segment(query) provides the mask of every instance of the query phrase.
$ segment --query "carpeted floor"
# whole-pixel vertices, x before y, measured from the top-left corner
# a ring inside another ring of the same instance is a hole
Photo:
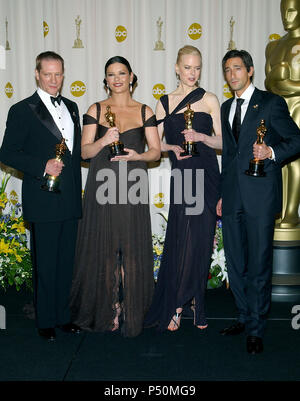
[[[268,322],[264,341],[265,349],[263,353],[258,355],[249,355],[246,351],[246,338],[244,334],[233,337],[223,337],[218,332],[232,322],[235,317],[235,309],[231,292],[223,288],[207,291],[207,315],[210,323],[207,330],[201,331],[193,326],[191,317],[187,314],[182,320],[181,328],[176,332],[159,333],[154,329],[146,329],[140,336],[130,339],[123,338],[117,333],[91,333],[83,332],[78,335],[70,335],[57,330],[57,341],[49,343],[38,336],[33,319],[28,318],[23,307],[31,301],[31,295],[26,292],[18,293],[12,289],[0,294],[0,305],[4,306],[6,311],[6,329],[0,330],[0,381],[103,381],[107,382],[134,381],[272,381],[298,381],[300,377],[300,331],[292,328],[292,304],[283,302],[273,303]]]

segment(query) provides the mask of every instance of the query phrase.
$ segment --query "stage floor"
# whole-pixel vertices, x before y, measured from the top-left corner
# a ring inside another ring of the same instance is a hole
[[[38,336],[33,319],[28,318],[23,309],[25,305],[31,302],[31,294],[23,291],[19,293],[12,289],[1,295],[0,302],[6,309],[6,329],[0,330],[1,357],[0,372],[0,381],[161,381],[298,381],[300,377],[300,331],[292,328],[292,318],[296,316],[292,312],[293,304],[273,302],[267,325],[264,343],[264,353],[257,355],[249,355],[246,351],[246,336],[242,334],[234,337],[224,337],[219,334],[220,330],[235,320],[235,308],[231,292],[223,287],[207,291],[207,313],[209,325],[207,330],[203,331],[195,328],[191,316],[186,312],[180,330],[173,332],[158,333],[154,328],[144,330],[140,336],[130,339],[121,337],[119,333],[91,333],[83,332],[78,335],[65,334],[58,329],[56,342],[49,343]]]

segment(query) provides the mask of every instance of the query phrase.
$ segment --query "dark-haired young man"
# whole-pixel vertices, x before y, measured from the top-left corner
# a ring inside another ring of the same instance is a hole
[[[276,214],[281,211],[282,193],[281,162],[300,151],[300,130],[290,116],[285,100],[281,97],[255,88],[252,82],[254,68],[251,55],[243,50],[230,50],[223,58],[222,65],[225,78],[235,96],[224,103],[221,109],[223,143],[222,164],[222,198],[217,205],[217,213],[222,215],[225,253],[226,257],[230,287],[233,293],[238,311],[237,322],[221,331],[222,336],[239,334],[246,330],[247,336],[247,351],[252,354],[263,352],[263,337],[267,315],[271,300],[272,254],[273,233]],[[263,160],[265,176],[260,177],[244,174],[249,168],[249,160],[255,158]],[[263,145],[256,144],[257,131],[262,119],[265,123],[266,131]]]
[[[68,332],[78,332],[79,328],[70,323],[69,300],[78,220],[81,214],[80,124],[77,104],[60,95],[64,74],[64,62],[61,56],[53,52],[44,52],[37,57],[35,75],[39,87],[34,94],[12,106],[8,114],[6,129],[0,153],[1,162],[23,172],[22,201],[24,219],[30,223],[32,256],[34,272],[34,296],[36,323],[40,335],[49,340],[54,340],[56,336],[55,330],[57,326]],[[48,192],[41,189],[48,176],[59,176],[59,193]],[[60,143],[64,137],[67,148],[63,157],[63,162],[56,160],[56,145]]]

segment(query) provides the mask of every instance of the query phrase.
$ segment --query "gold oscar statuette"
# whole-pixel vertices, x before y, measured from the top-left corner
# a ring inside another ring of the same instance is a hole
[[[41,186],[41,189],[48,192],[59,193],[60,193],[59,184],[59,177],[50,175],[47,174],[45,178],[46,178],[46,182]],[[65,153],[67,149],[64,138],[63,137],[60,143],[56,145],[56,155],[55,159],[58,161],[62,161],[62,158]]]
[[[8,39],[8,23],[7,16],[5,21],[6,29],[6,43],[5,50],[11,50]]]
[[[273,249],[272,301],[300,303],[300,219],[299,215],[300,193],[300,159],[299,154],[287,160],[282,168],[282,207],[281,214],[275,222]],[[300,37],[300,0],[280,0],[280,10],[283,27],[287,33],[276,40],[271,40],[266,47],[265,80],[265,86],[267,90],[281,96],[285,99],[291,116],[299,128],[300,124],[300,63],[298,62]]]
[[[233,33],[235,21],[234,21],[233,17],[231,17],[230,22],[230,39],[227,50],[235,50],[236,48],[235,41],[234,43],[233,37]]]
[[[300,41],[300,0],[281,0],[280,5],[281,18],[286,34],[277,40],[270,41],[266,48],[266,54],[265,74],[266,72],[265,86],[267,90],[283,97],[287,104],[291,116],[299,128],[300,126],[300,64],[298,60],[299,53],[298,48]],[[295,156],[282,166],[282,178],[283,195],[281,216],[276,222],[274,239],[280,241],[300,241],[300,219],[299,215],[300,195],[300,157]]]
[[[161,39],[162,29],[163,22],[160,16],[159,18],[156,22],[157,27],[158,39],[155,43],[155,45],[154,50],[159,51],[165,50],[164,45],[164,44]]]
[[[263,177],[267,174],[264,171],[264,161],[256,158],[253,158],[249,163],[249,169],[245,171],[246,175],[252,176],[255,177]],[[266,134],[267,130],[265,126],[265,120],[261,120],[259,127],[257,129],[257,137],[256,144],[260,145],[263,144],[263,139]]]
[[[182,145],[184,152],[180,153],[180,156],[199,156],[197,149],[196,143],[192,141],[185,141]],[[192,129],[192,121],[194,116],[194,112],[191,108],[191,107],[190,103],[189,105],[188,103],[187,108],[184,112],[185,126],[186,129]]]
[[[110,154],[109,159],[110,159],[116,156],[126,155],[129,153],[125,151],[124,150],[124,145],[121,141],[117,141],[110,144]],[[106,121],[107,121],[110,127],[115,127],[115,113],[112,113],[111,111],[111,107],[108,105],[106,108],[107,112],[105,114]]]
[[[76,30],[76,40],[75,38],[73,48],[82,48],[84,47],[81,39],[80,38],[80,26],[82,21],[81,20],[79,14],[75,20]]]

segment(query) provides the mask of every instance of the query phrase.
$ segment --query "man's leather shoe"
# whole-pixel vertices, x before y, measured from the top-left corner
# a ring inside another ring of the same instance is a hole
[[[56,335],[55,330],[54,328],[39,328],[38,331],[39,335],[44,338],[48,340],[49,341],[54,341],[56,339]]]
[[[223,335],[237,335],[245,331],[245,325],[242,323],[238,322],[220,331],[220,334]]]
[[[80,327],[72,323],[68,323],[64,325],[60,325],[59,328],[63,331],[67,333],[79,334],[81,331]]]
[[[262,352],[263,350],[263,343],[262,338],[255,336],[248,336],[247,339],[247,352],[251,354],[257,354]]]

